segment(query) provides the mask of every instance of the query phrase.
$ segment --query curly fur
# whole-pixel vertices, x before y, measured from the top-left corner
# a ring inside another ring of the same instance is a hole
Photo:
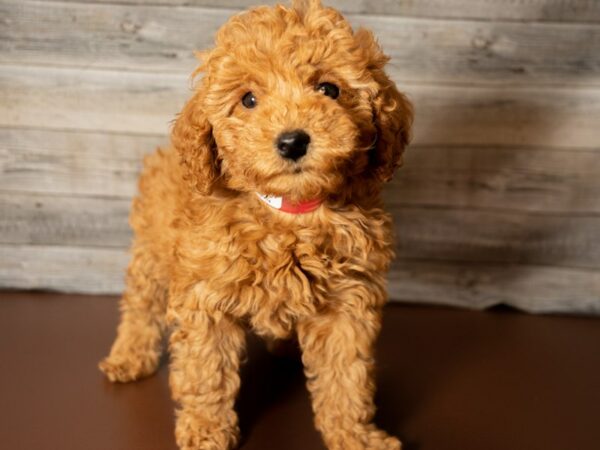
[[[238,371],[244,347],[244,324],[268,339],[298,337],[318,428],[330,450],[399,449],[399,441],[376,429],[372,422],[374,412],[373,345],[380,328],[382,307],[386,300],[385,273],[393,256],[390,216],[382,209],[380,194],[383,183],[392,177],[408,141],[412,119],[411,105],[383,71],[387,60],[369,30],[353,31],[341,14],[313,0],[295,1],[292,7],[259,7],[233,17],[219,30],[214,48],[200,54],[202,62],[194,76],[203,74],[193,96],[176,120],[172,134],[172,147],[147,156],[130,220],[135,236],[125,291],[121,302],[122,318],[110,355],[99,365],[111,381],[128,382],[154,373],[159,363],[162,339],[169,326],[171,359],[170,385],[177,404],[176,439],[181,450],[227,450],[238,443],[237,417],[233,409],[240,382]],[[274,151],[274,140],[283,130],[306,129],[312,139],[309,153],[301,160],[301,171]],[[283,196],[295,201],[316,198],[325,200],[316,211],[299,216],[272,210],[256,197],[255,192]],[[317,92],[314,86],[326,81],[341,87],[341,95],[336,101]],[[255,92],[259,106],[246,110],[239,101],[247,91]]]

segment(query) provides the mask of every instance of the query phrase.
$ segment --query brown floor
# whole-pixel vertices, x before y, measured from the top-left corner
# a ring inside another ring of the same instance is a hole
[[[389,306],[379,346],[378,424],[401,437],[409,450],[600,450],[600,319],[553,317],[534,317],[503,310],[485,313],[409,306]],[[14,450],[174,450],[172,409],[168,391],[166,366],[151,379],[128,385],[112,385],[103,379],[95,364],[109,349],[117,319],[116,298],[0,292],[0,448]],[[293,359],[278,359],[267,353],[262,345],[253,340],[244,373],[239,408],[244,436],[243,449],[323,450],[321,442],[312,425],[309,401],[299,363]]]

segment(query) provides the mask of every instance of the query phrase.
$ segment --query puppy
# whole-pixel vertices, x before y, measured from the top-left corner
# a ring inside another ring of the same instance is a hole
[[[408,142],[412,118],[411,105],[383,71],[387,60],[370,31],[353,30],[338,11],[324,7],[316,0],[295,1],[292,6],[259,7],[231,18],[217,33],[215,48],[200,54],[202,64],[193,76],[203,74],[194,94],[176,120],[172,132],[172,148],[155,152],[146,158],[130,220],[135,236],[121,307],[122,317],[110,355],[99,365],[111,382],[128,382],[154,373],[159,363],[163,334],[170,328],[170,387],[178,406],[175,435],[181,450],[227,450],[236,446],[239,434],[234,404],[240,383],[239,368],[247,324],[257,334],[270,339],[298,338],[317,425],[329,450],[400,449],[399,441],[374,427],[374,343],[380,329],[382,308],[386,300],[385,275],[393,255],[391,217],[382,209],[381,188],[401,163],[402,153]]]

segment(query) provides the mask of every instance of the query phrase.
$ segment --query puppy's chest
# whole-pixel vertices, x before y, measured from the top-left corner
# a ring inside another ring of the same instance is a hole
[[[331,285],[335,283],[335,271],[339,275],[344,261],[348,260],[351,256],[336,251],[325,236],[299,236],[292,233],[272,233],[263,236],[255,242],[240,240],[240,255],[236,266],[245,270],[235,290],[239,303],[239,314],[247,317],[254,329],[261,334],[284,337],[290,334],[296,321],[301,317],[311,315],[326,304]]]
[[[381,244],[364,228],[351,224],[344,227],[338,227],[292,230],[252,226],[240,228],[226,236],[227,245],[217,245],[212,256],[211,293],[209,300],[216,306],[238,316],[247,318],[258,332],[282,337],[290,333],[296,320],[300,317],[310,315],[336,301],[335,294],[348,279],[356,276],[365,277],[372,271],[385,266],[385,251],[379,252],[383,259],[373,259]]]
[[[377,250],[378,244],[369,233],[360,227],[351,224],[344,227],[336,227],[287,231],[265,228],[259,232],[255,230],[251,233],[237,235],[234,240],[237,251],[232,256],[232,266],[237,267],[241,276],[238,285],[242,291],[241,298],[252,300],[259,296],[261,305],[267,304],[273,307],[279,306],[285,309],[311,309],[325,300],[333,290],[337,290],[337,285],[360,272],[362,276],[374,267],[373,255]]]
[[[244,282],[240,285],[253,289],[260,289],[271,303],[279,301],[290,305],[290,300],[301,297],[314,301],[313,297],[326,288],[327,281],[334,274],[343,272],[345,261],[360,259],[359,255],[353,255],[351,249],[334,247],[332,236],[313,233],[298,234],[271,230],[255,240],[244,238],[236,239],[239,253],[233,266],[246,268]]]

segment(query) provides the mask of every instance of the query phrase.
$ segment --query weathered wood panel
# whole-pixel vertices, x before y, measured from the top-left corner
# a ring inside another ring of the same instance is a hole
[[[48,289],[69,292],[102,293],[120,293],[124,287],[125,270],[128,260],[127,252],[121,249],[107,248],[86,248],[63,246],[32,246],[0,244],[0,287],[22,289]]]
[[[157,146],[167,144],[168,138],[161,136],[83,132],[73,132],[58,130],[41,130],[0,128],[0,190],[27,192],[106,196],[131,198],[135,193],[137,176],[142,165],[143,155],[152,152]]]
[[[537,88],[533,87],[509,88],[434,86],[407,85],[400,85],[414,100],[416,106],[415,143],[433,145],[522,145],[556,147],[578,147],[597,148],[600,141],[600,89],[556,88]]]
[[[600,84],[600,27],[589,24],[535,24],[429,20],[364,16],[350,16],[353,24],[373,29],[392,60],[390,71],[397,80],[428,82],[443,81],[448,82],[555,83]],[[118,69],[157,70],[187,75],[197,63],[193,55],[193,50],[212,47],[215,30],[231,16],[231,11],[201,8],[145,7],[92,4],[41,3],[33,1],[24,1],[18,4],[0,4],[0,15],[6,18],[0,22],[0,61],[7,63],[45,64]]]
[[[523,265],[417,261],[399,260],[390,274],[389,281],[390,298],[402,301],[446,304],[481,309],[498,304],[512,305],[531,312],[547,313],[552,312],[577,312],[587,314],[600,314],[600,271]]]
[[[600,252],[596,249],[600,238],[600,216],[558,216],[506,211],[437,209],[402,206],[390,209],[396,218],[397,252],[400,257],[425,260],[488,262],[503,262],[585,268],[600,268]],[[127,224],[130,201],[125,199],[55,196],[10,193],[0,195],[0,243],[73,245],[127,248],[132,237]]]
[[[187,76],[115,71],[101,71],[80,69],[9,66],[0,66],[0,98],[5,99],[0,104],[0,125],[8,126],[151,134],[165,135],[173,119],[191,93],[189,80]]]
[[[413,146],[406,154],[406,163],[386,190],[386,201],[391,208],[399,208],[403,205],[422,206],[499,209],[503,210],[576,214],[600,214],[600,148],[588,150],[570,149],[474,147],[423,147]],[[139,135],[0,128],[0,190],[35,193],[49,193],[82,196],[104,196],[130,198],[135,194],[137,177],[141,167],[143,155],[152,151],[159,145],[167,143],[167,137]]]
[[[600,252],[597,247],[600,240],[600,216],[572,216],[537,214],[525,214],[521,212],[460,209],[422,208],[404,206],[399,208],[389,208],[394,213],[398,243],[397,252],[400,257],[428,260],[518,263],[587,268],[600,268]]]
[[[547,21],[600,22],[600,4],[595,0],[521,0],[517,2],[513,0],[324,0],[324,5],[335,7],[346,12],[355,13],[415,16],[416,17],[451,18],[469,18],[489,20],[494,19],[500,19],[522,21]],[[245,8],[261,4],[273,4],[277,3],[290,4],[290,1],[256,0],[100,0],[104,3],[131,4],[157,4],[174,6],[181,5],[227,8]],[[97,3],[99,0],[63,0],[65,1]]]
[[[0,191],[0,243],[9,244],[76,245],[104,247],[128,248],[132,235],[127,224],[131,203],[130,199],[117,199],[111,198],[54,196],[13,193],[4,193]]]
[[[390,71],[417,104],[416,143],[407,156],[407,164],[385,195],[396,217],[400,256],[390,276],[392,299],[439,302],[480,307],[502,302],[537,311],[572,311],[600,313],[600,158],[600,27],[600,2],[587,0],[427,0],[411,1],[332,0],[328,3],[354,13],[352,23],[372,27],[393,59]],[[89,292],[119,292],[122,288],[127,246],[132,236],[125,222],[142,155],[164,141],[172,119],[190,93],[187,75],[195,63],[190,51],[210,45],[214,31],[234,10],[253,2],[242,0],[151,0],[152,6],[140,0],[78,0],[74,2],[3,0],[0,11],[0,286],[56,289]],[[535,19],[546,23],[523,23]]]
[[[483,264],[441,263],[405,260],[398,263],[390,275],[390,298],[396,300],[429,303],[439,303],[476,308],[484,308],[500,302],[536,312],[574,312],[600,314],[600,272],[596,270],[583,270],[536,266],[522,266]],[[71,247],[12,245],[0,244],[0,287],[31,289],[45,288],[71,292],[106,293],[121,293],[124,285],[124,275],[128,257],[125,251],[114,249]],[[77,267],[77,276],[73,276],[73,267]]]
[[[596,22],[600,21],[600,4],[595,0],[456,0],[379,0],[375,1],[365,0],[369,12],[381,14],[398,14],[422,17],[496,19],[502,19],[522,21],[569,21]]]
[[[467,208],[482,208],[560,213],[600,213],[600,147],[591,150],[507,147],[422,147],[414,146],[406,152],[405,163],[396,176],[395,180],[387,189],[386,200],[390,207],[410,205],[449,206]]]
[[[400,87],[407,92],[417,106],[417,115],[415,125],[415,144],[434,145],[529,145],[536,146],[597,148],[600,141],[600,88],[551,88],[438,86],[404,83]],[[156,75],[147,73],[13,66],[0,66],[0,95],[4,100],[0,105],[0,126],[160,134],[166,133],[172,120],[190,94],[188,77],[171,74]]]

